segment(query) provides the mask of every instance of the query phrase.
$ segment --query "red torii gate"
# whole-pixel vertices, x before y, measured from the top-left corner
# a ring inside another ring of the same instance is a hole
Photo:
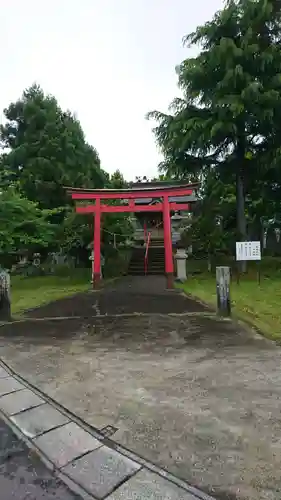
[[[191,196],[198,185],[193,184],[184,184],[186,185],[136,189],[130,190],[99,189],[66,188],[71,195],[73,200],[88,200],[95,203],[84,206],[76,206],[77,213],[94,215],[94,245],[93,280],[93,287],[97,286],[100,282],[101,256],[100,252],[101,248],[101,214],[104,213],[163,212],[163,218],[164,237],[165,257],[165,271],[167,278],[167,287],[172,289],[174,272],[173,259],[170,212],[176,210],[190,210],[190,203],[179,203],[168,200],[171,198],[187,196]],[[136,204],[135,199],[149,199],[154,198],[163,200],[154,204]],[[106,205],[101,202],[108,199],[121,200],[129,200],[121,205]]]

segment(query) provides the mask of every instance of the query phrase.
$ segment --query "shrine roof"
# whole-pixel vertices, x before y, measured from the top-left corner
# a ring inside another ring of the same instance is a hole
[[[194,185],[197,183],[188,183],[187,181],[181,180],[167,180],[159,181],[161,180],[157,180],[153,181],[148,181],[146,182],[138,181],[130,183],[130,188],[135,190],[136,189],[158,188],[171,187],[177,187],[181,186],[182,187],[188,185]]]

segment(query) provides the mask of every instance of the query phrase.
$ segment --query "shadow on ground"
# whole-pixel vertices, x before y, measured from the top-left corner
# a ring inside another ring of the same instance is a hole
[[[0,328],[0,348],[2,358],[24,377],[94,426],[101,429],[109,425],[116,427],[115,440],[155,463],[221,499],[274,500],[281,497],[281,425],[280,421],[281,377],[280,370],[281,350],[252,332],[212,315],[208,309],[178,293],[164,291],[163,281],[156,279],[127,279],[102,290],[63,300],[30,312],[28,320]],[[70,317],[62,320],[60,316]]]

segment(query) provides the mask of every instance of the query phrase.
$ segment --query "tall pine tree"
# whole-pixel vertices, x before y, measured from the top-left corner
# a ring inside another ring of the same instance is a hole
[[[184,177],[191,174],[207,175],[210,170],[216,170],[224,183],[236,182],[236,192],[237,208],[236,213],[238,238],[247,239],[247,232],[245,198],[255,183],[260,181],[260,197],[263,192],[262,179],[268,179],[267,188],[272,191],[275,177],[279,181],[280,160],[281,66],[281,8],[281,0],[228,0],[225,7],[215,15],[211,21],[199,27],[185,38],[185,43],[189,46],[199,45],[201,50],[196,57],[184,60],[177,69],[179,85],[183,93],[183,98],[174,100],[171,113],[167,115],[156,111],[149,113],[149,117],[156,119],[155,135],[165,157],[162,167],[172,175]]]

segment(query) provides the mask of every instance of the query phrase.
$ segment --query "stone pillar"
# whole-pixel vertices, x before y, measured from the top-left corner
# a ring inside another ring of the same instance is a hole
[[[8,321],[11,320],[11,313],[10,290],[10,276],[8,272],[4,270],[1,270],[0,273],[0,320],[4,321]]]
[[[92,263],[92,273],[91,284],[94,284],[93,275],[94,277],[93,271],[94,267],[94,263],[95,259],[94,249],[92,249],[91,254],[89,258],[89,259]],[[100,254],[100,279],[104,278],[103,277],[103,269],[105,261],[105,260],[102,254]]]
[[[176,253],[175,255],[176,265],[177,276],[177,280],[184,282],[187,279],[186,266],[187,253],[186,253],[185,249],[181,249],[179,248]]]
[[[230,288],[230,268],[225,266],[216,267],[216,279],[217,301],[217,311],[219,315],[226,316],[230,316],[231,314]]]

